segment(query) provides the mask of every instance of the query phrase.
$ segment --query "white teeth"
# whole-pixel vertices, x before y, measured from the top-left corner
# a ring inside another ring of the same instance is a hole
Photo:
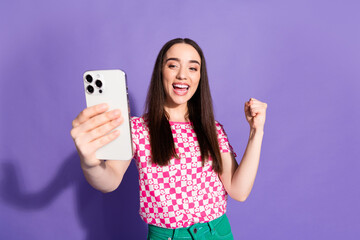
[[[181,88],[187,88],[190,86],[186,85],[178,84],[173,84],[174,87]]]

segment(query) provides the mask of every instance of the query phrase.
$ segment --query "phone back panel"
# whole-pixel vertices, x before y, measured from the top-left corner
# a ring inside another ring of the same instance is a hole
[[[83,78],[86,98],[86,102],[88,107],[106,102],[109,106],[109,111],[115,109],[120,109],[124,122],[118,127],[115,129],[120,130],[120,135],[114,140],[96,151],[96,155],[98,159],[111,160],[131,160],[133,155],[132,148],[131,126],[130,121],[130,112],[128,100],[126,80],[126,76],[124,72],[120,70],[95,70],[85,72]],[[91,84],[86,78],[90,75],[92,78]],[[100,80],[101,84],[97,81]]]

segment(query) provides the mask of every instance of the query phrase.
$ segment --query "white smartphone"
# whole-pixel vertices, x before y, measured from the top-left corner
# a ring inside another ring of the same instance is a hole
[[[115,130],[120,130],[120,135],[114,140],[96,151],[96,158],[104,160],[131,160],[133,155],[132,144],[130,116],[130,112],[127,89],[126,78],[126,74],[121,70],[116,69],[112,70],[98,70],[86,71],[83,75],[84,86],[86,99],[86,103],[88,107],[106,102],[109,106],[108,111],[115,109],[120,109],[124,122]]]

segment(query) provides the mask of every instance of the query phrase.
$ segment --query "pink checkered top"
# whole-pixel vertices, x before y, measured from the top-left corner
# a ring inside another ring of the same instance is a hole
[[[217,174],[212,169],[212,160],[210,157],[203,167],[201,163],[200,150],[195,132],[190,122],[170,122],[174,140],[176,152],[181,159],[172,158],[169,165],[165,166],[160,166],[151,162],[151,154],[147,121],[140,117],[133,117],[131,121],[132,129],[133,146],[135,151],[134,157],[139,173],[140,204],[140,208],[139,212],[141,217],[146,223],[165,228],[172,228],[187,227],[196,223],[203,222],[207,222],[219,217],[226,212],[227,200],[227,193]],[[220,151],[234,153],[221,124],[216,121]]]

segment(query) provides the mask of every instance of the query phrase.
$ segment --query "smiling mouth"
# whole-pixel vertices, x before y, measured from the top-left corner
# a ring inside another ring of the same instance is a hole
[[[185,84],[173,84],[173,88],[176,89],[181,89],[188,90],[189,88],[189,86]]]
[[[172,85],[174,90],[173,90],[175,94],[179,96],[183,96],[186,95],[190,86],[185,84],[174,84]]]

